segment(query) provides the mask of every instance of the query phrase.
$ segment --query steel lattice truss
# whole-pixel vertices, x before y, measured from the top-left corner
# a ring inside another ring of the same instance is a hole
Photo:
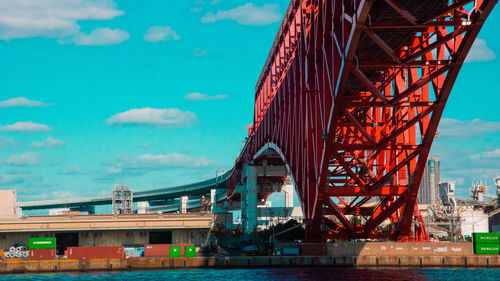
[[[250,131],[250,139],[236,166],[253,160],[267,149],[276,150],[290,169],[307,222],[307,240],[314,241],[329,238],[383,238],[399,239],[410,235],[419,185],[438,124],[458,73],[482,25],[496,3],[494,0],[474,1],[421,0],[417,1],[404,1],[388,0],[381,1],[293,0],[288,9],[256,87],[254,124]],[[394,227],[382,230],[379,224],[389,219]]]

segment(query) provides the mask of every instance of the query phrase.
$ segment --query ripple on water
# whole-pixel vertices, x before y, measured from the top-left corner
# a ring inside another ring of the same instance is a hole
[[[362,280],[389,280],[393,281],[406,280],[476,280],[487,281],[500,279],[500,269],[401,269],[337,268],[270,268],[266,269],[203,269],[181,270],[141,271],[78,273],[36,274],[22,274],[0,275],[0,281],[15,280],[46,281],[50,280],[61,281],[77,281],[96,280],[123,281],[128,280],[145,281],[162,280],[185,281],[216,280],[233,281],[241,281],[245,280],[254,281],[283,280]]]

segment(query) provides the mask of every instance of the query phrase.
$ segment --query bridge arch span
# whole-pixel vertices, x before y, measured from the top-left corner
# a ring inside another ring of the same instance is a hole
[[[228,194],[241,182],[238,170],[267,149],[274,149],[284,159],[294,180],[307,223],[306,240],[373,238],[400,239],[425,233],[413,217],[419,215],[416,206],[417,194],[432,143],[443,111],[461,67],[478,33],[497,1],[493,0],[417,0],[291,0],[282,23],[255,88],[254,121],[249,130],[249,138],[236,164],[228,184]],[[392,228],[379,227],[386,220],[392,221]]]

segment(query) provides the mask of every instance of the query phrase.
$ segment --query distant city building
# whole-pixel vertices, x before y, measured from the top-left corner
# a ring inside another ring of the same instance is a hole
[[[440,204],[439,192],[440,172],[440,162],[438,158],[428,158],[421,183],[420,184],[418,195],[418,204]]]
[[[446,182],[441,182],[439,185],[439,196],[443,205],[454,205],[455,199],[455,183],[452,181],[444,181]]]

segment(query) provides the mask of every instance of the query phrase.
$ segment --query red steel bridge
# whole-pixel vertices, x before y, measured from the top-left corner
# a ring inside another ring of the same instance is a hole
[[[254,122],[249,128],[249,138],[228,181],[228,198],[237,198],[236,186],[246,182],[243,166],[262,161],[281,161],[294,181],[306,222],[306,240],[368,238],[407,239],[418,219],[417,194],[428,155],[445,106],[460,69],[478,33],[497,1],[492,0],[292,0],[288,8],[256,86]],[[416,227],[416,236],[426,236],[424,227]],[[392,227],[380,227],[384,221],[390,221]],[[259,198],[268,196],[261,192]]]

